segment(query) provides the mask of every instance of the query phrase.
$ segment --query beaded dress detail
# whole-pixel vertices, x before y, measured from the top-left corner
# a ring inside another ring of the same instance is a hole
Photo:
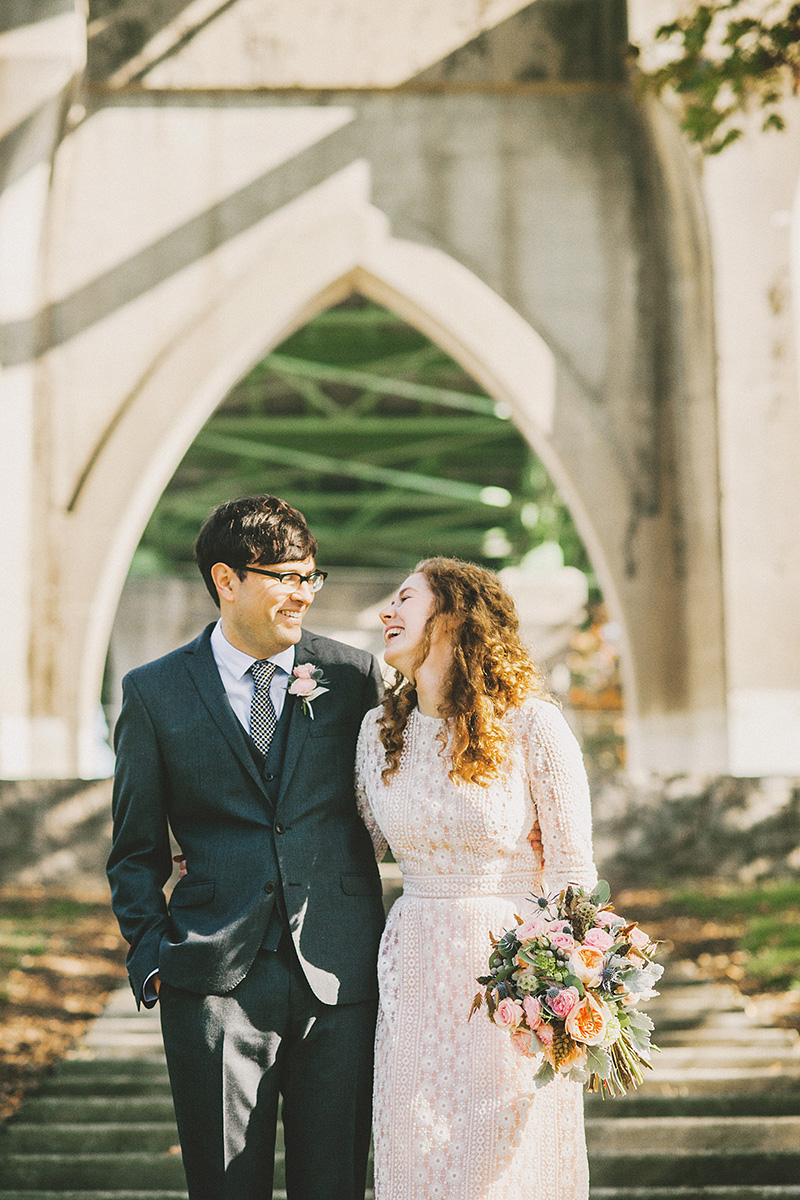
[[[556,705],[533,698],[508,716],[515,734],[507,774],[489,785],[455,784],[448,778],[449,760],[440,735],[447,723],[414,711],[409,719],[399,768],[385,785],[380,776],[386,761],[377,726],[380,708],[366,714],[359,739],[356,768],[358,804],[380,860],[388,843],[403,873],[404,893],[390,912],[379,955],[380,1006],[376,1039],[374,1118],[376,1200],[588,1200],[588,1178],[581,1086],[561,1079],[535,1092],[532,1081],[536,1064],[517,1055],[506,1033],[492,1026],[482,1012],[467,1023],[470,1006],[489,955],[488,934],[514,925],[514,913],[529,913],[531,892],[558,890],[570,881],[591,888],[596,881],[591,844],[591,820],[588,787],[579,746]],[[546,878],[528,840],[537,813],[542,833]]]

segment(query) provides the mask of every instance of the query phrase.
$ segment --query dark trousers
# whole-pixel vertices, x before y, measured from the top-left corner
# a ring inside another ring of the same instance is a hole
[[[261,951],[245,979],[226,996],[203,996],[163,984],[160,993],[161,1023],[190,1200],[271,1200],[279,1096],[282,1100],[287,1200],[363,1200],[370,1138],[373,1048],[377,1001],[331,1007],[321,1003],[311,991],[287,938],[277,952]]]

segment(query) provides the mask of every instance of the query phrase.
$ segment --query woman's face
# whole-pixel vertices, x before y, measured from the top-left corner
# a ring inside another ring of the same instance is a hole
[[[404,581],[391,601],[382,609],[379,615],[384,627],[384,660],[413,683],[421,652],[426,624],[434,609],[434,594],[422,572],[414,572]]]

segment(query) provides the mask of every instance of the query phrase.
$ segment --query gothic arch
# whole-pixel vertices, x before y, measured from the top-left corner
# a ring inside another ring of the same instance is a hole
[[[301,221],[288,236],[284,226],[279,246],[252,263],[248,272],[191,318],[153,364],[119,408],[76,483],[68,517],[74,577],[94,578],[92,601],[70,631],[79,649],[74,700],[78,719],[79,774],[84,772],[90,760],[96,710],[111,626],[133,552],[157,500],[194,437],[236,381],[270,349],[320,311],[357,291],[392,309],[440,345],[510,411],[517,426],[546,465],[570,505],[616,619],[624,617],[601,544],[576,487],[553,450],[548,437],[556,404],[556,370],[552,354],[538,334],[495,292],[462,265],[439,250],[391,237],[384,216],[366,203],[358,210],[313,223]],[[628,703],[632,706],[632,678],[628,679]],[[83,570],[75,570],[76,559],[83,557]]]

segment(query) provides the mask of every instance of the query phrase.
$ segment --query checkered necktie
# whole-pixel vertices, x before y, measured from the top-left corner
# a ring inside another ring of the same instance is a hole
[[[277,668],[275,664],[266,660],[259,660],[252,664],[250,670],[255,682],[250,714],[250,735],[258,748],[265,757],[268,753],[271,741],[277,726],[277,716],[270,697],[270,686]]]

